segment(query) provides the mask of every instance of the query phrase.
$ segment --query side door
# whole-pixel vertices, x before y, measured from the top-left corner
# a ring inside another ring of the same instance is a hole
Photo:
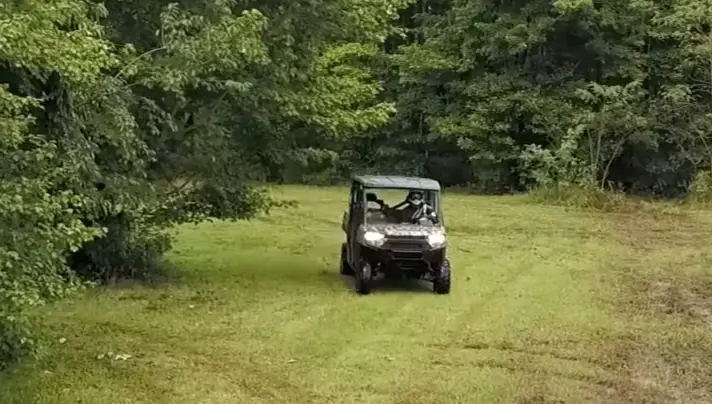
[[[350,205],[348,219],[349,220],[348,227],[347,242],[349,246],[348,251],[349,262],[353,265],[357,259],[358,255],[359,246],[356,239],[358,228],[363,223],[364,209],[364,201],[363,188],[360,183],[355,182],[352,184]]]
[[[346,209],[343,213],[341,225],[342,229],[346,235],[347,243],[348,245],[351,212],[353,201],[353,189],[351,189],[349,196],[349,200],[348,200]]]

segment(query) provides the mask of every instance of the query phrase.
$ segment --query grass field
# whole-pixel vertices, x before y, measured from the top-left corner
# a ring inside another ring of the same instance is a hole
[[[712,275],[709,265],[712,261],[712,213],[677,210],[671,213],[597,214],[527,203],[525,197],[476,197],[447,194],[444,205],[450,234],[453,287],[451,295],[434,295],[428,284],[394,282],[377,284],[371,296],[356,296],[349,280],[338,275],[341,214],[346,204],[347,190],[333,188],[279,187],[276,192],[302,205],[252,222],[203,224],[181,228],[170,258],[180,271],[177,280],[158,286],[129,285],[96,292],[43,309],[52,346],[45,359],[0,376],[1,404],[98,403],[439,403],[703,403],[712,401]],[[111,359],[114,354],[128,354],[131,358]]]

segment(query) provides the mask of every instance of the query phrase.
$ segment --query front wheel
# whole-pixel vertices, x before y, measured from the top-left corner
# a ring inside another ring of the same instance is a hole
[[[359,268],[356,274],[355,284],[357,293],[362,295],[366,295],[371,292],[372,274],[372,269],[370,264],[365,261],[361,261]]]
[[[451,287],[451,268],[449,260],[445,259],[440,265],[436,272],[434,281],[433,286],[433,291],[438,294],[449,294]]]

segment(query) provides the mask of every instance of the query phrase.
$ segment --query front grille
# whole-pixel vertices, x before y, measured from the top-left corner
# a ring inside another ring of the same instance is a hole
[[[420,240],[412,238],[405,238],[401,239],[388,239],[384,246],[386,249],[397,250],[403,250],[407,251],[412,250],[421,251],[427,248],[427,241],[421,238]]]
[[[422,257],[422,253],[417,251],[408,251],[410,252],[402,251],[394,251],[392,255],[393,259],[398,260],[420,260]]]
[[[409,241],[407,242],[387,242],[387,248],[393,250],[406,250],[404,251],[414,250],[418,251],[423,249],[423,244],[416,242]]]

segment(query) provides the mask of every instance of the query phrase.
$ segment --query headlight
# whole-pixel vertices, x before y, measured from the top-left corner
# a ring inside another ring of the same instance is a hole
[[[435,233],[437,234],[432,234],[428,236],[428,243],[429,243],[431,247],[439,247],[445,244],[446,240],[446,238],[444,234],[440,233]]]
[[[383,234],[369,231],[364,233],[363,238],[366,243],[375,246],[381,246],[384,242],[385,237]]]

